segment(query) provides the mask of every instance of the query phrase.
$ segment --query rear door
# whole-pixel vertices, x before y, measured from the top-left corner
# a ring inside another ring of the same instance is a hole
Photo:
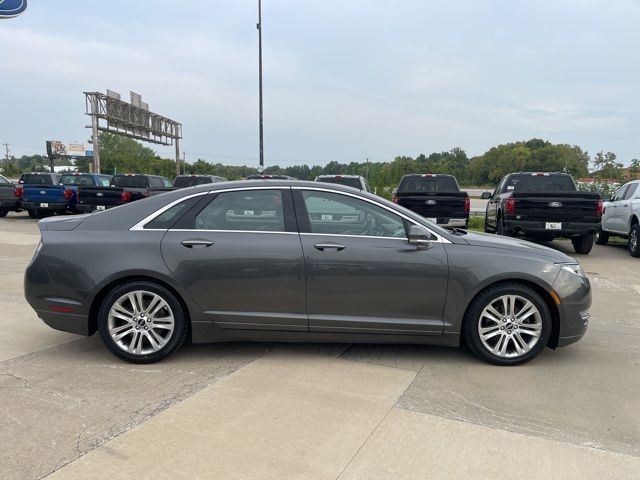
[[[259,187],[224,191],[208,194],[202,201],[167,232],[162,242],[162,254],[166,264],[177,280],[189,293],[206,317],[219,327],[229,329],[308,331],[308,322],[305,310],[305,269],[300,240],[295,221],[290,188]]]
[[[626,184],[616,192],[608,205],[604,221],[603,228],[606,231],[626,234],[627,233],[626,219],[623,218],[623,203],[630,184]]]
[[[407,220],[382,206],[352,194],[311,188],[293,188],[306,265],[307,285],[307,307],[310,331],[323,332],[374,334],[439,335],[444,331],[442,319],[448,274],[447,257],[443,243],[433,243],[430,249],[420,250],[408,243],[406,236]]]

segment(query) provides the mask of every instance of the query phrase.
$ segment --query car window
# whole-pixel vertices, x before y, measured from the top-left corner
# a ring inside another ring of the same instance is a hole
[[[59,184],[66,185],[91,186],[93,186],[93,177],[90,175],[63,175]]]
[[[508,191],[536,193],[547,192],[564,192],[576,190],[572,177],[568,175],[555,175],[533,174],[520,174],[510,176],[502,190],[503,192]]]
[[[385,209],[365,201],[349,196],[335,193],[316,191],[303,191],[302,193],[307,211],[311,233],[339,235],[372,236],[406,238],[405,222],[401,217]]]
[[[180,176],[175,179],[173,186],[176,188],[184,188],[199,185],[212,183],[211,177],[201,176]]]
[[[140,175],[117,175],[112,178],[111,183],[112,186],[122,188],[147,188],[149,184],[147,179],[148,178]]]
[[[630,184],[624,198],[626,200],[633,198],[634,195],[637,189],[638,185],[637,183],[632,183],[634,184]]]
[[[337,176],[323,177],[318,177],[317,181],[324,183],[330,183],[343,185],[347,186],[361,190],[362,188],[362,184],[359,177],[347,177],[336,175]]]
[[[164,188],[172,188],[173,186],[173,182],[167,178],[161,177],[161,180],[163,184]]]
[[[99,179],[100,186],[106,187],[110,186],[111,181],[111,177],[105,176],[100,176]]]
[[[617,190],[612,199],[612,201],[619,201],[625,198],[626,193],[629,187],[629,185],[625,185],[618,190]]]
[[[403,178],[398,188],[398,192],[432,193],[433,192],[456,192],[460,190],[454,177],[449,176],[427,175],[411,175]]]
[[[159,215],[149,222],[144,225],[144,229],[168,229],[172,227],[180,217],[185,214],[188,210],[202,199],[201,195],[187,199],[175,205]]]
[[[281,190],[242,190],[244,191],[225,192],[218,194],[195,218],[195,228],[201,230],[227,230],[285,232],[285,227],[283,201]]]
[[[6,178],[1,175],[0,176],[0,184],[11,184],[11,182],[9,182]]]
[[[151,188],[162,188],[165,186],[161,178],[155,177],[149,177],[149,184]]]
[[[50,175],[46,175],[30,174],[25,176],[23,180],[25,185],[54,185],[54,178]]]

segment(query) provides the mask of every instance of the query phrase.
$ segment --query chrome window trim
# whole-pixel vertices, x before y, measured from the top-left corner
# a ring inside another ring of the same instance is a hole
[[[258,234],[275,234],[294,235],[298,235],[298,232],[274,231],[266,231],[244,230],[221,230],[191,229],[169,229],[168,232],[185,232],[208,233],[235,233]]]
[[[312,236],[335,237],[358,238],[376,239],[389,240],[400,240],[405,242],[409,239],[405,237],[394,237],[378,236],[362,235],[340,234],[311,233],[304,232],[299,235],[306,236]],[[438,242],[433,241],[437,244]]]
[[[434,232],[426,226],[395,210],[387,206],[370,199],[352,193],[316,187],[291,186],[292,189],[297,190],[305,190],[320,191],[353,197],[384,209],[406,220],[414,225],[422,227],[428,230],[436,239],[431,241],[434,243],[443,243],[450,244],[451,242],[442,236]],[[312,235],[335,236],[342,236],[360,238],[382,238],[403,239],[399,237],[383,237],[352,235],[343,235],[321,234],[315,233]],[[306,235],[306,233],[301,233],[301,235]]]

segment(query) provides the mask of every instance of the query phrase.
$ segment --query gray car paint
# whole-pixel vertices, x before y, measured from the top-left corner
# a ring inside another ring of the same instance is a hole
[[[589,280],[563,270],[556,263],[576,261],[557,251],[521,240],[470,233],[458,234],[441,229],[409,211],[369,193],[360,192],[356,195],[387,207],[430,229],[443,240],[422,251],[402,239],[340,238],[349,245],[340,258],[333,252],[323,255],[313,247],[314,238],[294,232],[262,234],[131,230],[136,224],[171,203],[195,194],[231,189],[272,186],[276,188],[318,188],[318,183],[268,180],[218,183],[171,192],[95,214],[40,221],[43,244],[25,273],[25,297],[43,320],[56,329],[87,335],[95,333],[97,308],[108,290],[130,278],[147,278],[171,287],[183,303],[192,324],[193,342],[244,340],[383,342],[458,345],[462,322],[469,303],[481,290],[497,282],[523,281],[539,291],[548,302],[556,323],[550,346],[564,345],[580,339],[587,326],[580,315],[590,307],[591,299]],[[184,249],[179,243],[194,236],[212,238],[216,245],[210,249]],[[354,194],[348,187],[326,184],[323,189]],[[552,289],[561,297],[561,305],[555,305],[548,292]]]

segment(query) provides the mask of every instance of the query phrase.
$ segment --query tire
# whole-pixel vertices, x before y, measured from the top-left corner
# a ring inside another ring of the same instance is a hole
[[[509,236],[509,237],[513,236],[512,232],[509,230],[505,229],[504,223],[501,217],[497,217],[496,225],[496,232],[498,235],[505,236]]]
[[[184,343],[188,329],[186,314],[180,302],[172,292],[165,288],[152,282],[138,281],[126,283],[113,289],[104,300],[98,313],[98,327],[102,340],[110,351],[119,358],[132,363],[143,364],[153,363],[162,360],[178,349]]]
[[[481,359],[490,363],[501,366],[513,366],[523,364],[538,356],[547,345],[552,331],[552,318],[547,304],[537,292],[525,285],[517,283],[504,283],[489,288],[480,293],[472,302],[467,310],[463,324],[462,337],[472,352]],[[519,320],[518,315],[527,313],[532,308],[532,313]],[[511,296],[516,299],[512,309],[510,300]],[[507,297],[507,308],[505,312],[503,299]],[[495,310],[496,314],[488,312],[491,307]],[[481,337],[480,329],[486,329]],[[495,317],[495,321],[490,319],[487,315]]]
[[[9,211],[6,209],[0,209],[0,218],[6,217]]]
[[[38,219],[40,218],[38,213],[37,211],[33,209],[29,209],[28,212],[29,217],[33,219]]]
[[[633,224],[630,229],[628,247],[629,254],[633,257],[640,257],[640,224]]]
[[[607,245],[610,235],[608,232],[603,231],[601,226],[600,225],[595,242],[598,245]]]
[[[577,237],[571,239],[574,249],[575,253],[580,254],[588,254],[592,250],[594,242],[595,234],[588,234]]]
[[[486,214],[485,213],[484,228],[484,232],[487,233],[493,233],[493,231],[488,225],[488,218]]]

